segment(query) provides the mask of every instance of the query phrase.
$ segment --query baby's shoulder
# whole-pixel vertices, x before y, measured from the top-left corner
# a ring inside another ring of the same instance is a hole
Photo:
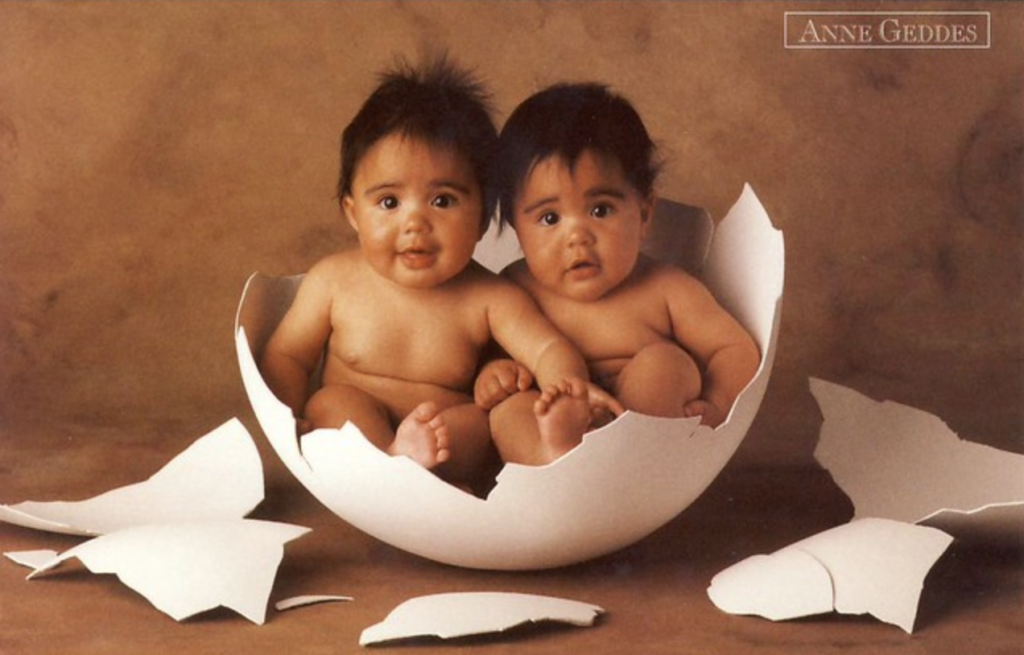
[[[362,273],[363,268],[360,264],[358,253],[343,251],[326,256],[314,264],[307,272],[304,277],[303,283],[307,285],[315,285],[333,288],[346,285],[357,280]]]
[[[319,298],[325,303],[346,290],[358,287],[357,280],[360,274],[360,268],[357,260],[348,251],[342,251],[325,257],[314,264],[304,275],[299,288],[299,295],[310,299]]]
[[[461,283],[456,292],[460,305],[467,310],[474,311],[479,310],[490,314],[494,312],[504,313],[521,311],[532,302],[526,291],[502,274],[496,274],[474,262],[464,274]]]
[[[307,272],[306,277],[333,277],[339,274],[346,273],[355,269],[358,263],[358,254],[354,251],[341,251],[324,257],[315,263]]]
[[[680,267],[645,256],[641,256],[635,270],[637,278],[645,284],[660,286],[669,285],[676,286],[703,285],[698,279]]]
[[[479,265],[474,262],[466,272],[464,276],[462,293],[468,292],[483,299],[491,299],[504,297],[510,294],[515,295],[521,294],[521,289],[507,277],[504,271],[499,275]]]
[[[503,279],[509,280],[521,285],[529,274],[529,270],[525,259],[521,258],[509,264],[502,270],[500,274]]]
[[[667,300],[685,300],[689,298],[702,297],[708,293],[707,288],[701,280],[679,267],[652,259],[646,258],[638,264],[637,269],[638,273],[636,287],[642,295],[654,294]]]

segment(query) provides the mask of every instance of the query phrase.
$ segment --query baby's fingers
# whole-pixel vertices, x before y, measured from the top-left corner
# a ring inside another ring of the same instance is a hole
[[[687,417],[701,417],[701,424],[711,427],[716,427],[723,422],[725,417],[724,413],[719,410],[717,406],[712,403],[702,399],[698,399],[688,403],[684,408],[684,415]]]
[[[525,391],[533,385],[533,377],[530,371],[525,366],[517,365],[517,369],[516,382],[514,391]]]
[[[526,368],[516,363],[511,363],[507,366],[503,366],[499,372],[498,376],[502,389],[509,395],[528,389],[532,384],[532,376]]]
[[[491,409],[509,395],[503,388],[497,376],[491,375],[485,375],[480,377],[474,386],[474,401],[478,405],[486,410]]]
[[[591,383],[588,387],[588,401],[592,408],[606,410],[616,416],[621,415],[625,410],[624,406],[614,397],[599,387]]]

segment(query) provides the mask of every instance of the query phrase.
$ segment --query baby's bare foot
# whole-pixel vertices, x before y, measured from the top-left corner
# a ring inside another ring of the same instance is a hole
[[[435,403],[425,402],[417,406],[398,426],[394,440],[388,449],[390,455],[404,455],[426,468],[430,469],[447,460],[450,456],[448,428]]]
[[[591,421],[591,410],[588,400],[587,388],[581,380],[564,380],[543,390],[540,397],[534,404],[534,413],[537,419],[540,438],[543,447],[551,462],[579,444]]]

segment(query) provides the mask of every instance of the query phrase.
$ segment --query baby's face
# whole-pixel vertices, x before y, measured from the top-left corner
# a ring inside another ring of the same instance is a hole
[[[565,298],[582,301],[597,300],[614,289],[628,277],[636,263],[654,200],[642,197],[626,179],[617,161],[586,149],[571,170],[561,157],[553,156],[538,162],[529,174],[516,198],[512,224],[518,236],[529,269],[534,278],[547,290]]]
[[[415,288],[434,287],[454,277],[468,265],[481,234],[482,195],[472,167],[466,157],[450,149],[439,148],[424,141],[395,134],[385,137],[368,150],[358,165],[349,194],[342,199],[342,207],[349,222],[358,234],[361,249],[366,260],[376,272],[403,286]]]

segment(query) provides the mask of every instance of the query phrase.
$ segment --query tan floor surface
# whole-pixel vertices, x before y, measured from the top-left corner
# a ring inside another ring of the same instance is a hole
[[[355,530],[326,510],[294,481],[257,435],[267,470],[267,498],[252,516],[312,527],[314,531],[287,546],[270,601],[306,594],[350,595],[356,600],[278,612],[270,607],[266,624],[257,627],[230,610],[218,609],[178,623],[109,575],[95,576],[72,562],[40,579],[24,581],[26,569],[0,561],[0,653],[342,653],[357,652],[360,631],[383,619],[398,603],[416,596],[455,591],[504,591],[551,595],[597,604],[608,612],[593,628],[573,628],[552,624],[519,629],[499,637],[480,637],[445,642],[423,639],[375,648],[386,652],[603,653],[829,654],[932,653],[1020,653],[1024,624],[1021,601],[1024,578],[1021,549],[980,548],[956,541],[926,578],[914,635],[866,616],[823,615],[785,623],[721,613],[706,596],[712,575],[748,555],[770,552],[849,519],[853,508],[821,469],[727,470],[692,507],[659,531],[634,546],[595,561],[551,571],[517,573],[464,570],[430,562],[388,546]],[[33,434],[19,439],[4,463],[5,498],[74,499],[146,477],[190,440],[167,439],[161,447],[141,450],[126,440],[88,438],[69,430],[61,434]],[[82,540],[0,524],[0,550],[9,551],[46,548],[61,551]],[[102,471],[114,460],[130,462],[119,471],[85,483],[64,471]],[[754,427],[752,438],[766,438],[765,430]]]

